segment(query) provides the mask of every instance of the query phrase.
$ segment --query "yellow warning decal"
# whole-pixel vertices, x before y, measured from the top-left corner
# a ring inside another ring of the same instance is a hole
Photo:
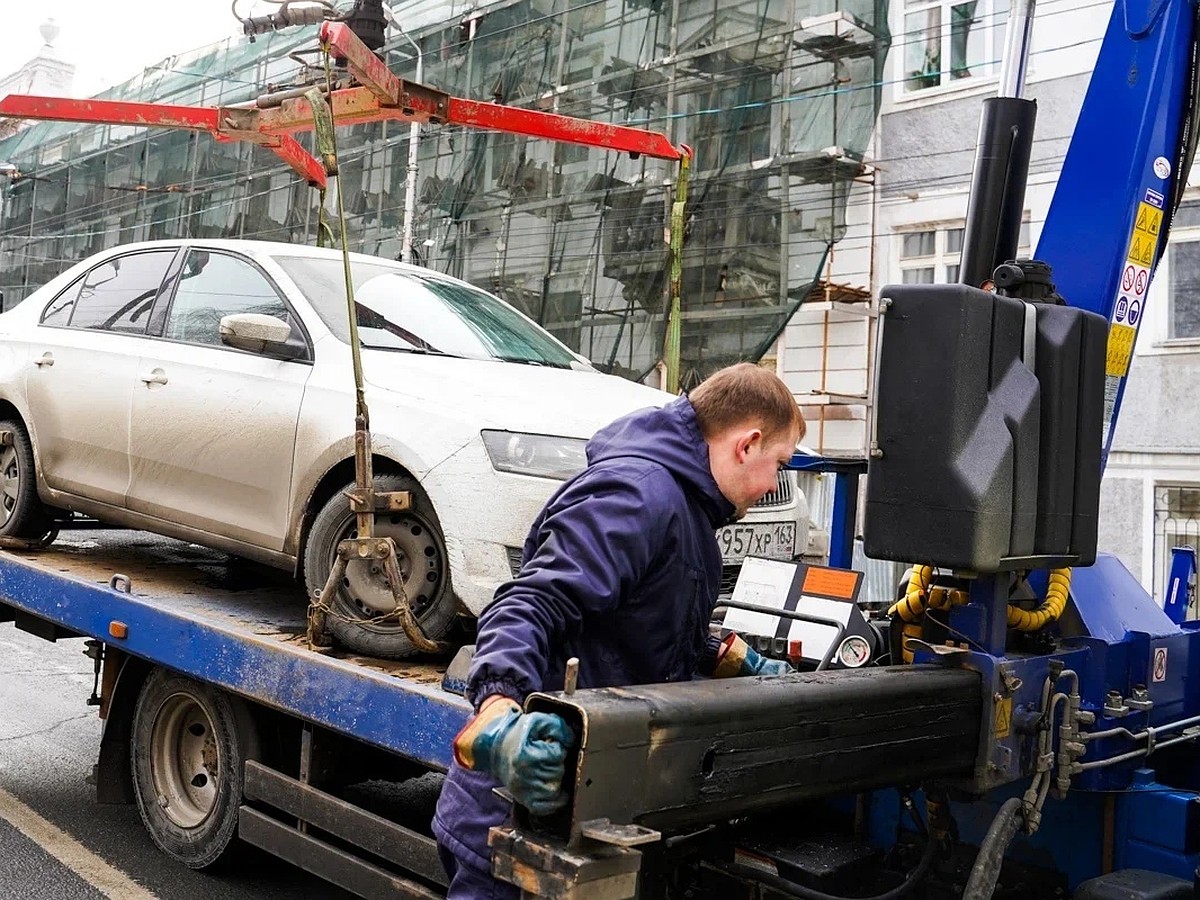
[[[994,735],[996,739],[1001,739],[1009,736],[1011,731],[1012,711],[1012,698],[1008,697],[997,701],[995,708],[994,725]]]
[[[1138,209],[1138,214],[1135,224],[1135,230],[1144,232],[1152,237],[1158,236],[1163,216],[1162,210],[1156,208],[1145,202],[1140,202]]]
[[[1137,329],[1131,326],[1113,323],[1110,327],[1107,345],[1106,374],[1113,377],[1123,377],[1127,375],[1133,350]]]
[[[1145,202],[1140,202],[1132,231],[1128,255],[1128,260],[1148,268],[1152,265],[1163,216],[1162,211]]]

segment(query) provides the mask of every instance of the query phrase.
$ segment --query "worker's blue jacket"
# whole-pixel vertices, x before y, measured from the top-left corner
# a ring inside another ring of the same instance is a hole
[[[476,706],[489,695],[502,694],[521,702],[533,691],[562,689],[567,658],[579,658],[579,688],[650,684],[691,679],[703,651],[719,586],[722,561],[714,533],[735,511],[712,477],[707,449],[690,402],[685,396],[659,408],[636,411],[601,430],[587,445],[588,467],[556,491],[533,524],[523,549],[524,564],[518,576],[500,587],[492,604],[480,615],[476,651],[468,678],[467,696]],[[490,871],[487,830],[507,820],[511,807],[491,792],[496,783],[489,777],[454,765],[445,781],[433,826],[440,843],[462,864]]]

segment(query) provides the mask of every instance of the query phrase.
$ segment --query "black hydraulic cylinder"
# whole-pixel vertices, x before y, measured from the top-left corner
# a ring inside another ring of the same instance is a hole
[[[1036,115],[1036,101],[1008,97],[985,99],[964,235],[959,281],[977,288],[989,281],[998,264],[1016,258]]]
[[[735,678],[664,685],[579,691],[574,694],[534,694],[526,708],[562,715],[583,740],[568,763],[565,787],[571,799],[566,809],[552,818],[533,822],[519,816],[518,823],[566,840],[577,840],[584,823],[605,818],[615,825],[638,824],[658,830],[707,824],[831,794],[916,783],[933,778],[971,779],[981,735],[982,687],[977,672],[933,666],[899,667],[816,672],[771,678]]]

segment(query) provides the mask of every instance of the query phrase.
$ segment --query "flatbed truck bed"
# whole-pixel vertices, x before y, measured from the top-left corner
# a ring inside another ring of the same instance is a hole
[[[239,837],[360,895],[375,897],[438,897],[444,880],[426,822],[401,825],[337,797],[340,787],[373,779],[402,782],[449,766],[451,741],[471,712],[465,699],[442,688],[445,663],[377,660],[309,648],[306,638],[306,598],[300,585],[285,573],[191,544],[136,531],[83,529],[63,531],[54,543],[42,549],[0,552],[0,619],[48,640],[89,638],[98,669],[94,702],[106,722],[94,778],[100,802],[137,802],[154,841],[171,856],[195,868],[206,867],[232,849],[232,833],[208,835],[217,812],[229,812]],[[178,791],[164,790],[159,781],[174,773]]]

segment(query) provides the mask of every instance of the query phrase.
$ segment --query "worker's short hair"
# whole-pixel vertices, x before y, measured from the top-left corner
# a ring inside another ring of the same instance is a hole
[[[797,441],[803,439],[806,429],[803,417],[791,391],[774,372],[750,363],[740,363],[719,370],[688,394],[703,436],[708,439],[729,429],[740,426],[760,427],[768,443],[778,440],[793,431],[798,433]]]

